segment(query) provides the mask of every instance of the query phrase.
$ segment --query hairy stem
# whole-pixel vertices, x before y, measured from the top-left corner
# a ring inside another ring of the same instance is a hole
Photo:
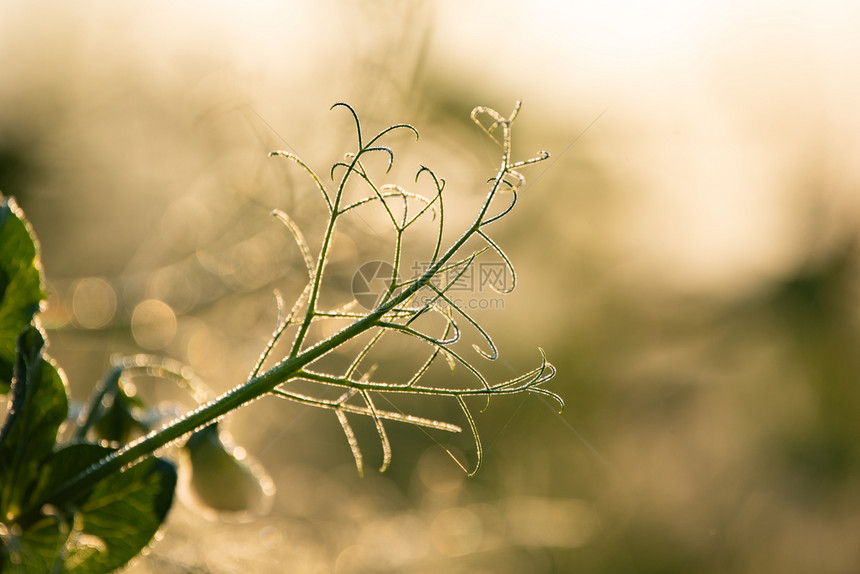
[[[62,485],[48,501],[53,504],[62,505],[77,500],[88,492],[100,480],[151,455],[157,450],[189,434],[218,420],[230,412],[271,392],[279,385],[295,377],[307,365],[363,332],[378,324],[382,317],[388,310],[406,299],[431,279],[432,273],[423,281],[416,282],[386,305],[367,315],[331,337],[313,346],[297,356],[289,357],[265,372],[251,379],[170,423],[166,426],[124,446]]]
[[[225,415],[258,398],[274,392],[280,384],[309,374],[305,367],[357,336],[375,327],[386,329],[397,328],[434,343],[435,348],[431,361],[438,355],[442,344],[411,330],[407,325],[397,325],[386,320],[387,315],[402,312],[401,305],[407,302],[424,287],[431,287],[444,300],[446,288],[439,291],[431,281],[450,265],[461,248],[475,235],[481,236],[510,264],[505,255],[481,230],[482,226],[504,215],[511,208],[487,220],[488,211],[499,189],[508,174],[520,177],[514,168],[546,158],[546,154],[525,162],[510,164],[509,127],[518,107],[507,121],[494,113],[495,123],[488,129],[481,126],[489,135],[500,124],[505,134],[501,164],[483,203],[471,225],[441,254],[443,204],[441,194],[445,183],[423,166],[417,175],[427,170],[436,185],[436,198],[425,206],[422,213],[437,199],[440,213],[439,232],[431,263],[420,278],[398,286],[397,293],[393,281],[378,308],[364,315],[356,316],[354,322],[332,336],[303,349],[309,328],[315,317],[329,315],[317,309],[318,297],[338,218],[357,204],[341,208],[345,188],[351,174],[356,173],[367,179],[359,160],[363,154],[380,151],[387,153],[393,162],[393,154],[389,149],[375,144],[381,137],[395,129],[405,128],[417,133],[410,125],[398,124],[382,131],[368,142],[363,144],[357,116],[346,104],[335,104],[349,108],[355,118],[358,136],[358,150],[348,163],[339,162],[332,168],[343,167],[347,170],[340,180],[333,201],[326,193],[318,177],[299,159],[287,154],[310,172],[326,200],[330,215],[315,267],[310,263],[303,238],[290,226],[303,252],[310,276],[310,283],[287,318],[281,319],[274,338],[248,380],[163,427],[122,447],[63,484],[47,501],[61,507],[79,501],[101,480],[133,465],[187,435],[217,421]],[[371,415],[377,425],[385,451],[384,468],[390,455],[381,419],[409,420],[396,414],[376,411],[368,392],[378,390],[400,393],[400,388],[394,386],[380,387],[370,384],[357,383],[348,385],[363,395],[366,407],[343,406],[337,409],[338,418],[344,423],[344,411],[348,410]],[[462,397],[518,392],[531,385],[520,388],[516,384],[529,380],[529,374],[492,388],[477,371],[455,353],[446,351],[474,373],[482,383],[482,388],[446,394],[456,397],[465,413],[477,443],[479,462],[481,450],[474,422]],[[291,320],[304,296],[307,307],[289,354],[281,361],[260,375],[259,369],[272,346]],[[389,210],[397,235],[394,263],[395,271],[399,266],[402,234],[406,227],[406,195],[404,199],[403,221],[399,226]],[[441,390],[413,385],[416,377],[402,390],[422,394],[441,394]],[[482,333],[490,345],[490,359],[495,358],[496,352],[491,340],[470,317],[461,311],[466,320]],[[547,365],[545,360],[532,382],[547,380],[542,375]],[[387,207],[384,193],[371,184],[377,198]],[[28,516],[37,518],[42,506],[28,510]],[[346,423],[345,428],[348,438],[351,431]],[[476,107],[475,113],[486,109]],[[89,424],[85,420],[83,433]],[[418,310],[413,319],[423,312]],[[546,390],[549,396],[558,397]]]

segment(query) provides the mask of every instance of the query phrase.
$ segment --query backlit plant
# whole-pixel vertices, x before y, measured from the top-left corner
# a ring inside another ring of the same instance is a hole
[[[172,360],[142,355],[117,360],[78,415],[70,418],[65,376],[44,352],[46,336],[39,326],[37,313],[44,298],[40,266],[31,229],[12,199],[3,199],[0,208],[0,392],[7,394],[7,412],[0,434],[0,572],[108,572],[123,566],[149,544],[168,514],[177,482],[176,464],[160,449],[180,442],[192,467],[188,482],[199,504],[228,512],[245,510],[272,495],[271,480],[258,467],[242,459],[216,425],[223,416],[263,396],[271,396],[333,412],[343,429],[360,474],[365,460],[350,417],[366,417],[374,424],[382,449],[382,472],[393,458],[387,430],[393,421],[451,433],[463,431],[457,424],[400,411],[391,400],[396,395],[439,397],[452,401],[462,412],[475,446],[475,463],[469,467],[458,461],[471,476],[480,468],[484,453],[469,398],[485,398],[484,409],[492,396],[534,393],[554,398],[563,407],[560,397],[542,386],[556,373],[542,354],[538,366],[508,380],[494,383],[456,344],[466,328],[482,341],[473,348],[483,359],[495,360],[499,353],[491,337],[450,292],[485,252],[504,262],[512,290],[517,278],[509,258],[488,234],[489,227],[512,211],[524,179],[519,169],[548,158],[546,151],[520,162],[512,158],[511,129],[520,103],[508,118],[484,106],[473,109],[472,119],[499,146],[502,159],[470,224],[448,242],[445,181],[424,165],[417,170],[414,186],[430,192],[420,193],[395,184],[378,185],[379,177],[371,174],[372,156],[382,156],[388,174],[395,155],[382,141],[394,131],[418,132],[408,124],[395,124],[368,138],[351,106],[338,103],[354,120],[358,147],[331,167],[331,189],[298,155],[282,150],[270,154],[296,163],[311,178],[328,217],[316,257],[295,222],[283,211],[272,212],[294,238],[307,273],[307,284],[289,308],[276,291],[278,318],[272,335],[246,381],[214,399],[189,369]],[[394,235],[386,284],[372,308],[365,309],[355,301],[333,309],[322,306],[321,294],[337,228],[345,218],[380,208]],[[129,381],[141,374],[172,380],[187,389],[200,406],[162,426],[163,413],[148,407],[129,390]],[[372,352],[383,338],[406,337],[419,341],[426,350],[413,373],[397,383],[376,378]],[[407,240],[412,250],[423,249],[424,271],[403,281]],[[217,495],[230,481],[248,484],[248,499],[227,499]],[[349,357],[346,368],[334,371],[324,359],[334,353]],[[315,326],[326,321],[345,326],[326,337]],[[449,384],[439,383],[437,361],[450,365]],[[428,223],[433,232],[429,241],[414,229]],[[357,198],[348,199],[347,188],[363,190]],[[208,480],[202,473],[206,465],[217,470]]]

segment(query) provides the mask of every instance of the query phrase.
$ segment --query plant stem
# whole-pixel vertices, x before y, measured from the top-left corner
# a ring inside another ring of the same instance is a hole
[[[280,384],[294,377],[303,367],[351,338],[354,334],[372,326],[367,317],[330,338],[311,348],[299,356],[290,358],[170,423],[166,426],[126,445],[62,485],[50,498],[49,503],[60,505],[75,501],[84,495],[100,480],[151,455],[157,450],[179,439],[188,434],[215,422],[232,411],[270,392]]]
[[[368,144],[361,148],[353,159],[339,185],[318,259],[306,315],[300,327],[290,354],[283,360],[265,372],[254,377],[170,423],[161,429],[125,445],[66,482],[47,501],[60,506],[77,501],[88,493],[99,481],[136,463],[184,436],[215,422],[232,411],[271,392],[279,385],[299,376],[304,367],[358,335],[380,324],[384,316],[428,284],[474,234],[479,233],[491,202],[509,168],[508,149],[503,155],[500,169],[475,220],[447,250],[433,262],[419,279],[404,287],[402,291],[366,315],[332,336],[300,352],[305,335],[316,312],[315,306],[336,222],[345,185],[359,158],[386,130],[378,135]],[[32,509],[27,513],[32,516],[41,509]]]
[[[49,502],[56,505],[63,505],[74,501],[85,495],[100,480],[151,455],[157,450],[188,434],[215,422],[232,411],[272,391],[279,385],[293,378],[307,365],[363,332],[375,326],[389,310],[409,297],[428,281],[432,275],[428,274],[425,280],[416,282],[388,303],[358,320],[329,338],[313,346],[297,356],[287,358],[267,371],[251,379],[170,423],[166,426],[124,446],[65,483],[50,497]]]

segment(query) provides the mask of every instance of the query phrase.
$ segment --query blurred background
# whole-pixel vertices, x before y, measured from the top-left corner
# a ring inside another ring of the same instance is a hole
[[[856,572],[860,570],[860,278],[856,240],[860,203],[860,112],[860,7],[843,1],[605,2],[379,1],[321,2],[89,4],[7,1],[0,4],[0,191],[17,198],[40,239],[51,302],[44,316],[53,355],[66,370],[74,397],[81,402],[117,353],[150,352],[183,361],[219,393],[244,380],[275,324],[274,287],[291,300],[301,283],[302,262],[286,231],[267,215],[282,208],[314,239],[322,212],[311,183],[294,165],[265,157],[274,149],[291,149],[322,174],[355,144],[348,115],[328,109],[339,100],[355,106],[368,132],[409,121],[422,133],[419,143],[397,135],[395,175],[406,185],[420,163],[447,178],[453,221],[473,204],[496,169],[497,151],[468,120],[472,107],[485,104],[507,115],[518,98],[525,102],[514,130],[514,153],[521,160],[545,148],[552,158],[524,172],[528,182],[515,211],[495,226],[494,237],[517,265],[520,284],[502,305],[476,314],[500,346],[503,364],[490,372],[505,378],[535,367],[542,346],[560,374],[548,385],[568,403],[562,415],[535,395],[501,398],[477,418],[485,447],[485,468],[469,480],[432,438],[410,427],[390,427],[395,457],[388,473],[376,473],[382,455],[371,431],[360,434],[369,472],[360,479],[335,416],[271,399],[252,404],[226,422],[237,442],[264,465],[278,489],[270,514],[250,521],[211,520],[177,503],[162,538],[129,572],[475,573],[630,572]],[[359,225],[340,236],[332,275],[346,285],[378,237]],[[155,382],[139,388],[152,402],[174,397]],[[465,458],[475,457],[466,439],[459,444]]]

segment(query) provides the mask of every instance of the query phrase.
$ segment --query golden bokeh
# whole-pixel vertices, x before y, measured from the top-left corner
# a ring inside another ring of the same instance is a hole
[[[334,102],[354,105],[368,130],[410,121],[422,137],[392,137],[398,160],[383,182],[411,186],[419,164],[428,165],[447,180],[446,230],[464,223],[498,167],[498,150],[467,121],[472,107],[485,104],[508,114],[517,99],[525,101],[512,135],[518,159],[545,148],[551,159],[529,169],[514,212],[490,229],[519,272],[517,289],[493,305],[478,291],[474,313],[500,346],[502,360],[487,367],[494,380],[504,380],[539,360],[539,345],[560,371],[548,387],[565,397],[564,414],[536,397],[498,398],[477,418],[485,450],[484,469],[468,479],[445,450],[471,465],[476,447],[468,440],[391,424],[393,465],[383,476],[375,472],[383,456],[372,427],[355,427],[369,470],[359,479],[335,416],[282,401],[259,400],[227,419],[237,442],[265,467],[278,489],[269,516],[239,524],[205,520],[179,503],[172,509],[163,538],[129,572],[473,573],[636,572],[857,572],[860,508],[855,488],[860,478],[860,260],[856,251],[860,214],[860,7],[841,1],[651,2],[621,0],[599,3],[444,1],[185,3],[116,4],[102,0],[84,5],[15,1],[0,5],[0,190],[17,198],[39,237],[50,297],[45,317],[53,355],[69,374],[72,398],[82,403],[115,354],[150,352],[187,363],[218,394],[245,380],[277,322],[276,288],[289,308],[308,275],[288,229],[269,214],[279,208],[298,223],[316,253],[327,213],[312,182],[295,165],[267,153],[287,149],[323,175],[356,144],[351,118]],[[356,268],[393,253],[382,212],[359,211],[338,233],[327,273],[326,305],[345,304]],[[394,381],[412,368],[414,348],[390,344],[377,370]],[[139,396],[147,400],[175,399],[160,383],[140,381]],[[457,417],[455,406],[421,403],[438,416]],[[324,337],[343,326],[330,321],[312,327]],[[419,264],[428,249],[411,246],[403,253]]]

